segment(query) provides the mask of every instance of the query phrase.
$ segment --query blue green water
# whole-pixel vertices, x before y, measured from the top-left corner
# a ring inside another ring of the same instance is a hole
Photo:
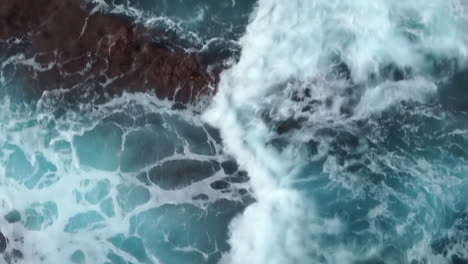
[[[0,152],[1,174],[2,233],[10,239],[4,258],[15,259],[19,263],[55,263],[155,263],[159,261],[166,263],[216,263],[227,248],[227,227],[230,220],[252,201],[247,192],[247,180],[234,161],[222,152],[219,137],[214,129],[201,122],[198,117],[188,112],[178,112],[169,110],[150,95],[138,94],[125,96],[95,107],[83,105],[79,111],[70,110],[60,116],[55,116],[52,109],[26,109],[21,112],[14,111],[13,103],[5,98],[2,102]],[[23,253],[21,258],[13,256],[14,249]]]

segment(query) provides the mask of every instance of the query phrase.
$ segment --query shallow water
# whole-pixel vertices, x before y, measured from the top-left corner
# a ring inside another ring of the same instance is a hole
[[[128,95],[98,106],[81,105],[78,111],[70,110],[60,115],[53,115],[53,109],[39,107],[34,110],[13,111],[8,100],[2,102],[0,151],[2,231],[10,241],[5,259],[17,259],[21,263],[151,263],[166,262],[215,263],[226,249],[227,223],[250,202],[243,172],[239,172],[235,162],[223,153],[218,133],[190,113],[167,110],[168,106],[149,95],[142,94]],[[15,257],[15,250],[21,251],[22,258]]]

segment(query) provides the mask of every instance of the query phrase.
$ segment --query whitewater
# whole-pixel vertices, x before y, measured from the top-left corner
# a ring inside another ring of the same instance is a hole
[[[215,97],[180,110],[173,109],[173,102],[159,99],[152,93],[125,93],[106,102],[63,105],[61,91],[45,92],[38,102],[27,103],[14,92],[18,85],[8,75],[15,63],[28,63],[22,56],[1,59],[0,120],[0,233],[0,263],[222,263],[281,264],[285,263],[370,264],[456,264],[468,262],[468,122],[466,82],[468,47],[468,4],[462,0],[328,0],[274,0],[236,1],[221,3],[213,1],[194,2],[140,1],[95,1],[105,12],[133,17],[149,26],[166,28],[192,44],[199,53],[229,51]]]

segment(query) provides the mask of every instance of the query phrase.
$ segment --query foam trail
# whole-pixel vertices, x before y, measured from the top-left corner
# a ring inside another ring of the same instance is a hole
[[[316,111],[305,116],[310,124],[346,122],[346,117],[340,109],[350,106],[355,119],[382,111],[403,100],[411,100],[424,103],[435,95],[439,77],[433,77],[435,61],[456,58],[459,65],[464,65],[467,52],[466,34],[463,30],[463,2],[454,0],[418,1],[360,0],[302,1],[260,0],[252,16],[245,35],[240,42],[243,49],[239,62],[232,68],[222,74],[219,91],[210,110],[205,113],[204,118],[220,129],[227,149],[251,175],[257,201],[231,224],[231,251],[223,257],[224,263],[243,263],[247,260],[252,263],[353,263],[359,256],[354,255],[352,249],[338,243],[327,247],[321,243],[321,236],[329,234],[337,234],[343,230],[340,220],[335,218],[326,219],[317,217],[312,198],[292,185],[293,180],[307,159],[297,146],[290,145],[280,151],[268,143],[278,135],[271,128],[271,122],[300,115],[299,103],[289,101],[289,90],[311,89],[310,96],[313,100],[324,102]],[[388,75],[383,68],[390,66],[399,69],[409,69],[401,77]],[[346,96],[350,91],[358,94],[357,99],[351,103]],[[372,256],[378,249],[369,247],[364,255]],[[269,114],[269,119],[265,119],[265,113]]]
[[[188,263],[217,263],[227,246],[222,231],[236,211],[242,209],[242,196],[235,186],[246,189],[249,185],[239,178],[230,184],[224,181],[228,175],[221,169],[221,163],[225,162],[220,146],[213,131],[189,110],[185,111],[170,110],[170,102],[161,101],[149,94],[126,94],[101,105],[80,105],[80,110],[67,110],[61,115],[52,115],[61,104],[60,98],[46,93],[38,103],[35,112],[28,108],[23,111],[7,97],[0,100],[0,218],[1,233],[9,240],[5,251],[0,256],[0,263],[99,263]],[[230,166],[231,179],[235,179],[237,169]],[[181,167],[186,178],[180,176]],[[214,228],[211,232],[204,229],[208,227]]]

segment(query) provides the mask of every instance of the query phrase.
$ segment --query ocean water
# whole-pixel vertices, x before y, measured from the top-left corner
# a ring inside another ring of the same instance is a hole
[[[172,110],[172,102],[158,100],[151,94],[125,94],[101,104],[91,103],[63,106],[58,93],[45,93],[38,102],[25,102],[12,91],[22,88],[7,77],[12,61],[2,57],[0,116],[0,231],[8,239],[0,263],[235,263],[418,264],[451,264],[468,263],[468,124],[467,99],[468,5],[462,0],[405,1],[399,0],[359,0],[157,1],[97,1],[100,11],[129,16],[149,26],[161,28],[183,40],[191,50],[209,58],[220,57],[229,68],[222,73],[217,93],[211,103],[191,106],[184,110]]]

